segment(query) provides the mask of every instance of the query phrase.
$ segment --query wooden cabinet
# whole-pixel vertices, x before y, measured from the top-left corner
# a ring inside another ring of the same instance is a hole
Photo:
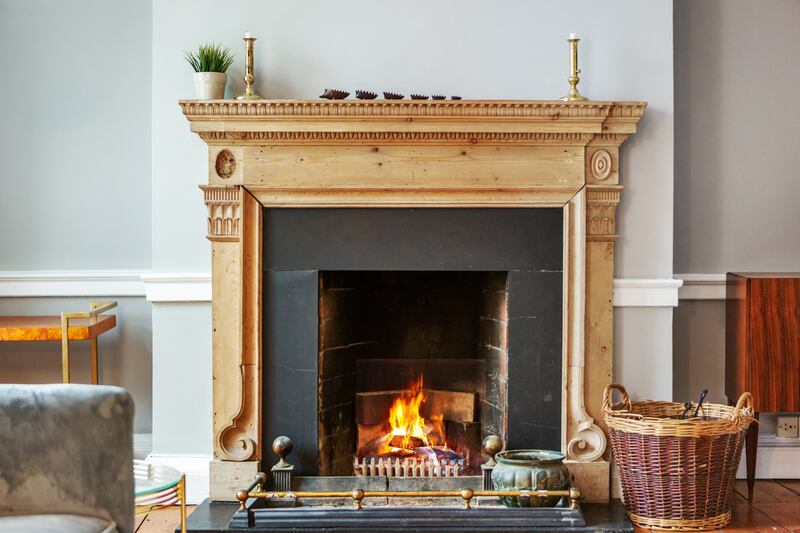
[[[752,392],[755,412],[800,412],[800,273],[727,273],[726,321],[726,396],[734,401],[745,391]],[[755,462],[759,424],[752,424],[747,439],[747,462],[748,486],[751,498],[755,472]]]

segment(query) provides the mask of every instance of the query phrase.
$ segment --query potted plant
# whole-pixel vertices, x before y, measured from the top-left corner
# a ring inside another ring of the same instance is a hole
[[[223,99],[227,79],[227,70],[233,62],[233,55],[229,49],[217,44],[210,43],[201,45],[197,53],[191,52],[184,52],[187,60],[194,70],[194,80],[197,99]]]

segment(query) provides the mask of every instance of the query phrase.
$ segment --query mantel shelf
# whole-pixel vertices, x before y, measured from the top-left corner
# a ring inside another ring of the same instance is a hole
[[[178,103],[195,131],[205,140],[269,141],[336,140],[343,142],[364,140],[379,141],[459,141],[468,143],[487,142],[525,142],[533,144],[549,141],[560,141],[585,145],[596,134],[633,134],[646,106],[646,102],[622,102],[600,101],[574,102],[539,100],[468,100],[446,101],[400,100],[265,100],[243,102],[234,100],[183,100]]]

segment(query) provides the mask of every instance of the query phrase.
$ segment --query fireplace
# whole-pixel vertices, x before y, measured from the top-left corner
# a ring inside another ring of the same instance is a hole
[[[264,100],[258,101],[184,101],[180,104],[192,127],[209,146],[209,178],[204,190],[212,252],[214,459],[211,466],[211,497],[228,501],[261,470],[268,470],[275,460],[269,446],[272,437],[286,433],[296,442],[291,458],[302,478],[319,488],[330,479],[356,479],[358,462],[382,450],[358,445],[385,437],[382,413],[400,399],[412,403],[421,392],[420,417],[444,426],[444,439],[469,478],[476,463],[475,438],[490,433],[503,435],[508,446],[562,449],[575,482],[591,502],[608,500],[609,460],[600,410],[601,391],[611,378],[613,355],[612,293],[616,208],[620,198],[619,147],[635,130],[646,104],[638,102],[482,101],[349,101]],[[517,217],[539,217],[539,223],[526,225],[515,219],[502,232],[495,226]],[[449,442],[448,424],[461,426],[457,451]],[[485,301],[496,287],[499,300],[505,287],[506,303]],[[405,440],[396,454],[435,446],[411,446]],[[336,300],[335,294],[361,302],[356,306]],[[339,256],[344,244],[361,247]],[[515,327],[514,320],[528,321],[528,327]],[[520,379],[539,379],[531,386]]]
[[[436,477],[480,474],[480,441],[487,434],[506,434],[508,293],[506,272],[359,271],[324,271],[320,273],[319,401],[319,474],[324,475],[394,475]]]

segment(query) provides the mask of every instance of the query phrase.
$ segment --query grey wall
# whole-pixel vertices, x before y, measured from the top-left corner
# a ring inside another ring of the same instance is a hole
[[[0,197],[0,270],[133,269],[150,267],[150,152],[151,8],[150,2],[118,0],[77,0],[66,2],[55,0],[0,0],[0,70],[3,74],[0,86],[0,151],[2,190]]]
[[[798,134],[800,109],[791,99],[800,83],[800,63],[795,56],[800,48],[800,3],[795,0],[764,0],[757,2],[742,0],[675,0],[675,249],[674,270],[679,273],[723,273],[727,271],[779,271],[800,270],[800,211],[796,202],[800,194]],[[674,341],[674,394],[679,401],[695,396],[701,388],[711,387],[711,399],[720,400],[724,394],[724,301],[682,301],[675,314]]]
[[[150,1],[102,0],[0,0],[0,153],[0,271],[62,271],[71,270],[150,269],[151,258],[150,105],[152,34],[152,7]],[[129,388],[136,402],[135,431],[149,433],[151,424],[151,306],[141,298],[120,298],[118,329],[100,337],[103,381]],[[60,382],[60,348],[58,343],[0,343],[0,382]],[[63,310],[88,310],[88,300],[43,298],[0,298],[0,315],[57,314]],[[88,343],[75,351],[75,380],[88,381]]]
[[[707,0],[701,1],[675,0],[675,272],[713,273],[737,270],[800,269],[800,248],[797,244],[800,216],[797,201],[800,191],[797,125],[800,121],[800,108],[792,102],[791,96],[800,83],[800,62],[794,54],[800,49],[800,3],[795,0]]]
[[[153,452],[162,455],[202,455],[211,453],[212,437],[211,423],[212,417],[211,392],[211,316],[209,303],[163,303],[153,305]]]

